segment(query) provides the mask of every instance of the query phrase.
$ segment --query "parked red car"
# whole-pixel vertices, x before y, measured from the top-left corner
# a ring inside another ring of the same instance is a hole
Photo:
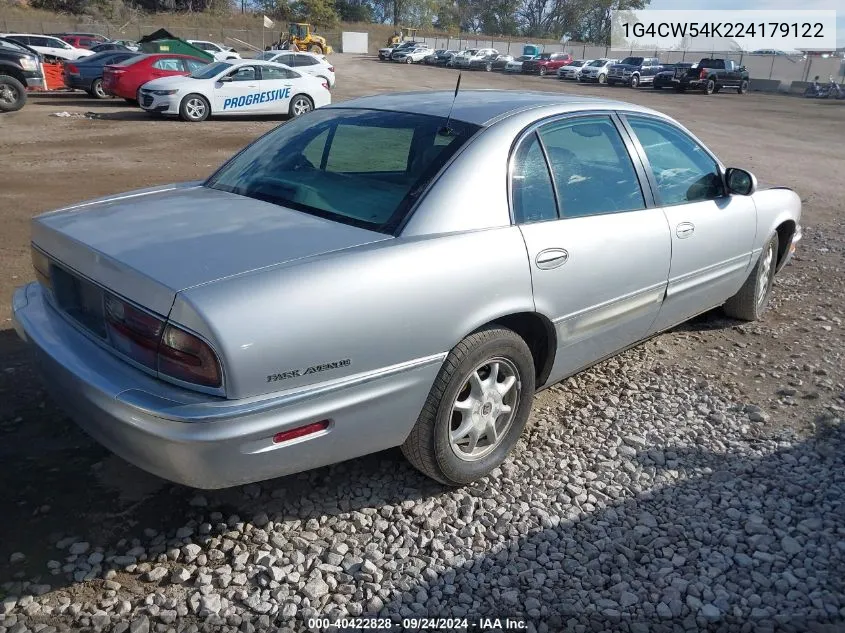
[[[556,73],[557,69],[572,63],[573,59],[571,55],[567,53],[543,53],[533,59],[523,62],[522,69],[522,73],[527,74],[539,74],[543,76],[550,73]]]
[[[131,57],[120,63],[105,66],[103,70],[103,89],[108,94],[124,98],[131,103],[138,103],[138,91],[143,84],[156,78],[179,75],[186,75],[205,66],[208,62],[191,56],[165,53],[144,54]]]
[[[56,37],[77,48],[89,49],[104,42],[108,41],[107,38],[101,35],[92,33],[55,33],[49,35]]]

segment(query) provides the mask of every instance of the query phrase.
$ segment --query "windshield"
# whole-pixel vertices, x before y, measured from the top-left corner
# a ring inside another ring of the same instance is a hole
[[[227,62],[216,62],[202,67],[187,76],[196,79],[211,79],[231,66],[231,64]]]
[[[642,64],[644,57],[628,57],[622,60],[621,64],[626,65],[631,65],[638,66]]]
[[[588,66],[591,67],[599,67],[604,66],[607,62],[607,60],[603,59],[598,59],[600,60],[595,60],[589,63]]]
[[[573,67],[580,67],[584,66],[585,62],[586,61],[574,61],[568,66]]]
[[[391,234],[402,221],[426,186],[446,162],[480,127],[452,120],[448,132],[444,130],[445,118],[399,112],[378,111],[363,109],[332,108],[315,111],[280,126],[254,143],[227,163],[204,184],[208,187],[268,202],[347,224]],[[382,148],[378,151],[362,152],[362,148]]]
[[[32,56],[34,53],[20,44],[4,38],[0,38],[0,48],[10,50],[14,50],[15,52],[22,53]]]
[[[540,59],[550,59],[551,57],[551,53],[542,53],[535,58]]]

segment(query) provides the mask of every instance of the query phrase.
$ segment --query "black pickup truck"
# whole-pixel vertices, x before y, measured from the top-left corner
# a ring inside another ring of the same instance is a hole
[[[633,88],[652,83],[656,74],[662,69],[658,58],[650,57],[627,57],[617,64],[610,66],[607,77],[607,84],[613,86],[620,84],[629,86]]]
[[[19,110],[25,105],[27,98],[26,87],[44,87],[44,80],[40,56],[33,50],[5,38],[0,37],[0,112],[11,112]]]
[[[723,88],[736,89],[739,94],[746,94],[750,83],[749,74],[744,66],[740,66],[733,60],[710,58],[704,58],[691,68],[687,69],[676,69],[672,83],[675,89],[680,92],[688,90],[701,90],[708,95],[719,92]]]

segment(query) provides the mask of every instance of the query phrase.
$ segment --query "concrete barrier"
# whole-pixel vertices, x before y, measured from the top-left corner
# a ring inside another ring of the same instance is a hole
[[[750,89],[754,91],[771,92],[777,92],[782,90],[782,85],[780,79],[758,79],[752,78],[750,84]]]
[[[789,87],[788,92],[792,94],[799,94],[803,95],[804,92],[807,87],[812,84],[812,82],[800,81],[792,81]]]

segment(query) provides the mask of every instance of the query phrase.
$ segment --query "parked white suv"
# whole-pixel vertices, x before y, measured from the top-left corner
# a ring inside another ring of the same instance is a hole
[[[610,66],[619,62],[619,59],[596,59],[589,62],[582,67],[577,79],[581,82],[597,82],[603,84],[607,81],[608,70]]]
[[[214,61],[223,61],[241,58],[240,54],[229,47],[225,47],[221,45],[208,41],[194,40],[185,40],[190,44],[214,56]]]
[[[15,42],[29,47],[43,56],[72,61],[95,54],[91,51],[86,49],[77,48],[58,38],[39,34],[21,34],[14,33],[10,34],[0,34],[3,37]]]
[[[453,66],[460,68],[469,68],[472,61],[477,59],[479,60],[491,56],[498,55],[498,50],[490,48],[488,49],[469,49],[459,54],[453,61]]]
[[[328,61],[325,56],[316,53],[270,50],[256,55],[257,59],[284,64],[299,72],[319,77],[326,80],[330,88],[334,88],[336,82],[335,69]]]
[[[424,58],[433,52],[431,48],[427,45],[420,45],[410,49],[394,52],[391,56],[392,61],[403,63],[417,63],[422,62]]]

